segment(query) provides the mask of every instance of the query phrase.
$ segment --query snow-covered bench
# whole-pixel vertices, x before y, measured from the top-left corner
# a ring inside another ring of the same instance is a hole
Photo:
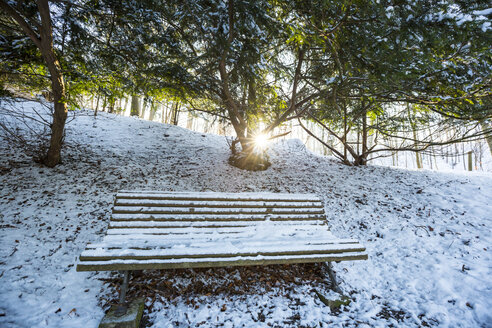
[[[257,265],[340,261],[347,260],[367,260],[364,246],[354,239],[339,239],[333,236],[328,229],[323,204],[315,194],[240,193],[133,191],[120,191],[116,196],[113,212],[106,235],[101,242],[88,245],[81,255],[77,267],[77,271],[93,271],[116,270],[124,271],[124,282],[120,296],[120,302],[124,300],[128,278],[128,271],[135,270]]]

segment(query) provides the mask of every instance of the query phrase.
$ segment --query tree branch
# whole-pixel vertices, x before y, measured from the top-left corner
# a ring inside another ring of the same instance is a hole
[[[296,110],[297,106],[297,91],[298,85],[301,75],[301,70],[306,50],[305,48],[299,48],[298,60],[294,76],[294,80],[293,84],[291,101],[290,104],[289,109],[284,112],[284,113],[265,129],[262,133],[267,134],[272,131],[272,130],[283,122],[290,114]]]
[[[308,129],[303,125],[299,118],[298,119],[299,125],[311,136],[317,140],[319,142],[332,151],[340,160],[344,161],[343,156],[343,154],[342,154],[333,147],[324,142],[324,141],[315,135]]]
[[[40,50],[41,47],[41,39],[33,29],[20,14],[18,11],[13,8],[4,0],[0,0],[0,8],[1,8],[17,22],[22,29],[29,37],[35,44]]]

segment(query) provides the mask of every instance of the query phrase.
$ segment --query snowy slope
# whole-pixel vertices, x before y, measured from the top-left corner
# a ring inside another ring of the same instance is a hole
[[[146,316],[147,325],[156,327],[193,326],[205,327],[320,326],[375,327],[397,326],[402,327],[436,326],[443,327],[492,327],[492,254],[492,175],[484,173],[455,174],[395,169],[373,166],[357,168],[343,166],[332,159],[311,154],[298,140],[288,140],[273,145],[269,151],[273,165],[263,173],[242,171],[227,164],[228,151],[225,137],[191,132],[178,127],[101,113],[96,119],[82,111],[68,127],[64,163],[53,169],[41,167],[0,139],[0,327],[97,327],[116,291],[102,279],[114,276],[110,273],[75,272],[75,263],[87,243],[100,241],[107,227],[114,195],[120,189],[145,189],[188,191],[315,193],[324,201],[330,227],[336,237],[357,239],[367,246],[369,261],[343,262],[334,265],[344,290],[354,301],[340,313],[333,313],[320,302],[310,284],[298,285],[286,297],[280,284],[266,292],[224,297],[220,294],[198,296],[191,302],[185,297],[155,301]],[[193,278],[173,277],[175,282],[194,284]]]

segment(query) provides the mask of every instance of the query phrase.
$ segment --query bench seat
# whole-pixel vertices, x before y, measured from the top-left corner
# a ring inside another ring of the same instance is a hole
[[[367,259],[365,248],[356,240],[335,238],[328,229],[323,204],[317,196],[312,194],[240,193],[132,191],[120,191],[116,196],[113,212],[106,235],[101,242],[88,245],[81,255],[76,271],[132,270],[189,268],[257,265],[363,260]]]

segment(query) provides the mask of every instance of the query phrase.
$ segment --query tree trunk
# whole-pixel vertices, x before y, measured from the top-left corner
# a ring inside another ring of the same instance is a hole
[[[367,120],[367,111],[365,108],[364,111],[362,118],[362,154],[361,165],[366,165],[367,163],[368,146],[367,142],[368,140],[367,135],[368,137]]]
[[[64,128],[67,116],[67,106],[65,102],[63,102],[65,90],[63,80],[61,80],[62,84],[60,85],[57,83],[52,83],[53,87],[54,95],[59,94],[54,97],[54,109],[53,120],[51,128],[51,135],[49,148],[47,153],[43,161],[44,164],[49,167],[53,167],[60,163],[61,159],[61,149],[63,141],[64,132]]]
[[[151,104],[149,116],[149,121],[153,121],[154,119],[157,108],[156,103],[155,105],[155,101],[153,98],[151,101]]]
[[[123,103],[119,110],[119,113],[123,115],[125,114],[128,102],[128,98],[126,97],[123,98],[124,101],[121,103]]]
[[[106,111],[107,103],[107,97],[105,96],[103,96],[103,100],[102,109],[100,109],[104,112]]]
[[[467,170],[467,166],[466,163],[467,161],[465,149],[465,144],[464,142],[460,143],[462,144],[462,152],[463,166],[464,170]]]
[[[180,104],[177,100],[175,103],[175,106],[172,112],[171,120],[171,124],[178,126],[179,116],[179,110]]]
[[[51,127],[51,136],[49,148],[43,162],[47,167],[53,167],[60,163],[61,159],[61,149],[63,141],[64,129],[67,117],[66,90],[60,64],[54,50],[52,25],[50,13],[49,5],[47,0],[38,0],[37,3],[42,25],[40,31],[41,40],[40,41],[40,49],[47,66],[50,73],[54,103],[53,121]]]
[[[167,123],[167,119],[168,103],[167,101],[165,105],[161,105],[161,123]]]
[[[148,98],[144,98],[143,101],[142,105],[140,109],[140,113],[139,117],[142,119],[146,118],[145,117],[145,114],[146,108],[148,104]]]
[[[344,159],[343,157],[344,162],[348,162],[347,146],[347,109],[345,105],[344,104],[343,111],[343,134],[343,141],[342,141],[344,149],[343,156],[344,154]]]
[[[414,142],[414,146],[416,150],[418,149],[418,143],[417,136],[416,125],[412,119],[410,108],[410,107],[411,106],[407,105],[408,118],[412,129]],[[422,169],[423,168],[422,159],[419,152],[415,150],[416,160],[416,164],[418,169]]]
[[[221,81],[221,87],[222,99],[226,109],[227,109],[229,118],[237,135],[237,141],[232,144],[232,152],[235,153],[235,146],[238,140],[244,151],[250,148],[250,144],[246,137],[247,124],[242,116],[238,105],[233,97],[229,88],[229,75],[226,68],[226,61],[228,53],[228,47],[225,47],[219,61],[218,68]],[[228,3],[228,37],[227,41],[229,45],[234,41],[235,29],[234,23],[235,25],[234,15],[235,9],[233,0],[229,0]]]
[[[97,116],[98,111],[99,103],[100,96],[98,92],[97,94],[97,98],[96,105],[94,112],[94,116]]]
[[[165,123],[167,124],[171,124],[172,120],[173,107],[173,103],[171,101],[170,103],[168,102],[166,106],[166,112]]]
[[[473,169],[473,160],[472,156],[473,152],[471,151],[470,150],[467,154],[468,158],[468,171],[472,171]]]
[[[487,121],[481,121],[480,123],[482,130],[482,132],[488,131],[490,132],[483,137],[486,139],[486,140],[489,147],[489,150],[492,156],[492,123],[491,123]]]
[[[140,101],[138,96],[134,95],[132,95],[132,99],[131,106],[130,116],[139,116],[140,112]]]
[[[188,113],[188,115],[186,129],[191,130],[192,130],[193,124],[193,116],[190,110]]]
[[[109,113],[113,113],[114,111],[115,104],[116,102],[116,98],[110,97],[108,100],[108,104],[109,104],[107,112]]]
[[[416,158],[416,164],[418,169],[422,169],[423,168],[422,159],[419,152],[417,151],[415,152]],[[413,136],[414,140],[418,140],[417,139],[417,134],[415,128],[413,128]],[[417,149],[418,145],[417,142],[415,141],[415,146]]]

